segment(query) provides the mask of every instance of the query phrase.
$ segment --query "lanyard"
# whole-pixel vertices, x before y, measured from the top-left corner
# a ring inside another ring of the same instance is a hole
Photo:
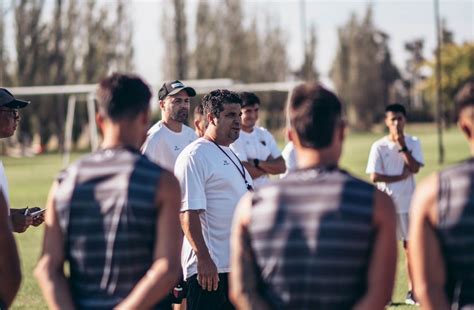
[[[250,185],[246,179],[246,175],[245,168],[243,164],[235,153],[230,149],[230,150],[232,153],[237,159],[241,166],[241,170],[234,161],[215,141],[211,140],[210,141],[215,144],[220,151],[225,154],[225,155],[233,164],[239,172],[239,173],[242,177],[245,183],[247,190],[252,191],[253,191],[253,187]]]

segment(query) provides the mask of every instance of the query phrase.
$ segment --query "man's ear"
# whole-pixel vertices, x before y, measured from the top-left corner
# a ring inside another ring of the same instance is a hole
[[[159,105],[160,109],[164,109],[165,100],[159,100]]]
[[[216,126],[216,119],[218,119],[211,114],[213,113],[207,113],[206,117],[208,122],[208,124],[212,124],[212,125]]]
[[[460,118],[458,122],[458,126],[463,133],[465,134],[469,141],[470,140],[471,140],[473,136],[474,133],[473,132],[474,128],[467,122],[463,119],[465,118]]]

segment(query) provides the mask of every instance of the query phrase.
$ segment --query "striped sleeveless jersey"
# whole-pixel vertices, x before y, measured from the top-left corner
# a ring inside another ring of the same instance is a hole
[[[445,262],[447,279],[446,288],[446,292],[452,303],[458,304],[460,308],[474,308],[474,157],[457,165],[447,168],[439,173],[438,210],[438,225],[437,229]]]
[[[357,179],[345,172],[334,168],[299,170],[273,184],[257,190],[254,198],[249,229],[250,243],[253,250],[265,295],[274,302],[274,307],[280,309],[350,309],[365,293],[367,285],[367,273],[374,235],[373,218],[373,198],[375,189],[372,185]]]
[[[69,281],[75,305],[80,309],[111,309],[126,297],[135,285],[145,274],[153,262],[157,211],[155,204],[156,187],[162,170],[137,151],[125,148],[101,150],[83,158],[71,166],[60,175],[55,202],[61,228],[64,236],[66,257],[70,267]]]

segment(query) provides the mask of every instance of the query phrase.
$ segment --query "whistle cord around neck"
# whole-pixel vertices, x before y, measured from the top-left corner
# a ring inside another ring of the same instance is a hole
[[[252,185],[250,185],[246,179],[246,175],[245,168],[243,164],[235,153],[230,149],[231,152],[236,158],[240,164],[241,166],[241,170],[238,166],[230,156],[214,141],[209,139],[212,143],[216,145],[219,150],[229,159],[239,172],[239,173],[242,177],[245,183],[247,190],[252,191],[253,189]]]

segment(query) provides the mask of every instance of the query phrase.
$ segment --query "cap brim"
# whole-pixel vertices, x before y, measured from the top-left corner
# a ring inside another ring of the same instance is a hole
[[[167,94],[167,96],[171,96],[176,94],[184,90],[187,92],[188,96],[192,97],[196,96],[196,91],[191,87],[186,87],[188,86],[181,88],[177,88],[172,91],[171,92]]]
[[[27,106],[31,102],[22,100],[14,99],[14,100],[8,103],[3,105],[4,106],[13,109],[21,109]]]

